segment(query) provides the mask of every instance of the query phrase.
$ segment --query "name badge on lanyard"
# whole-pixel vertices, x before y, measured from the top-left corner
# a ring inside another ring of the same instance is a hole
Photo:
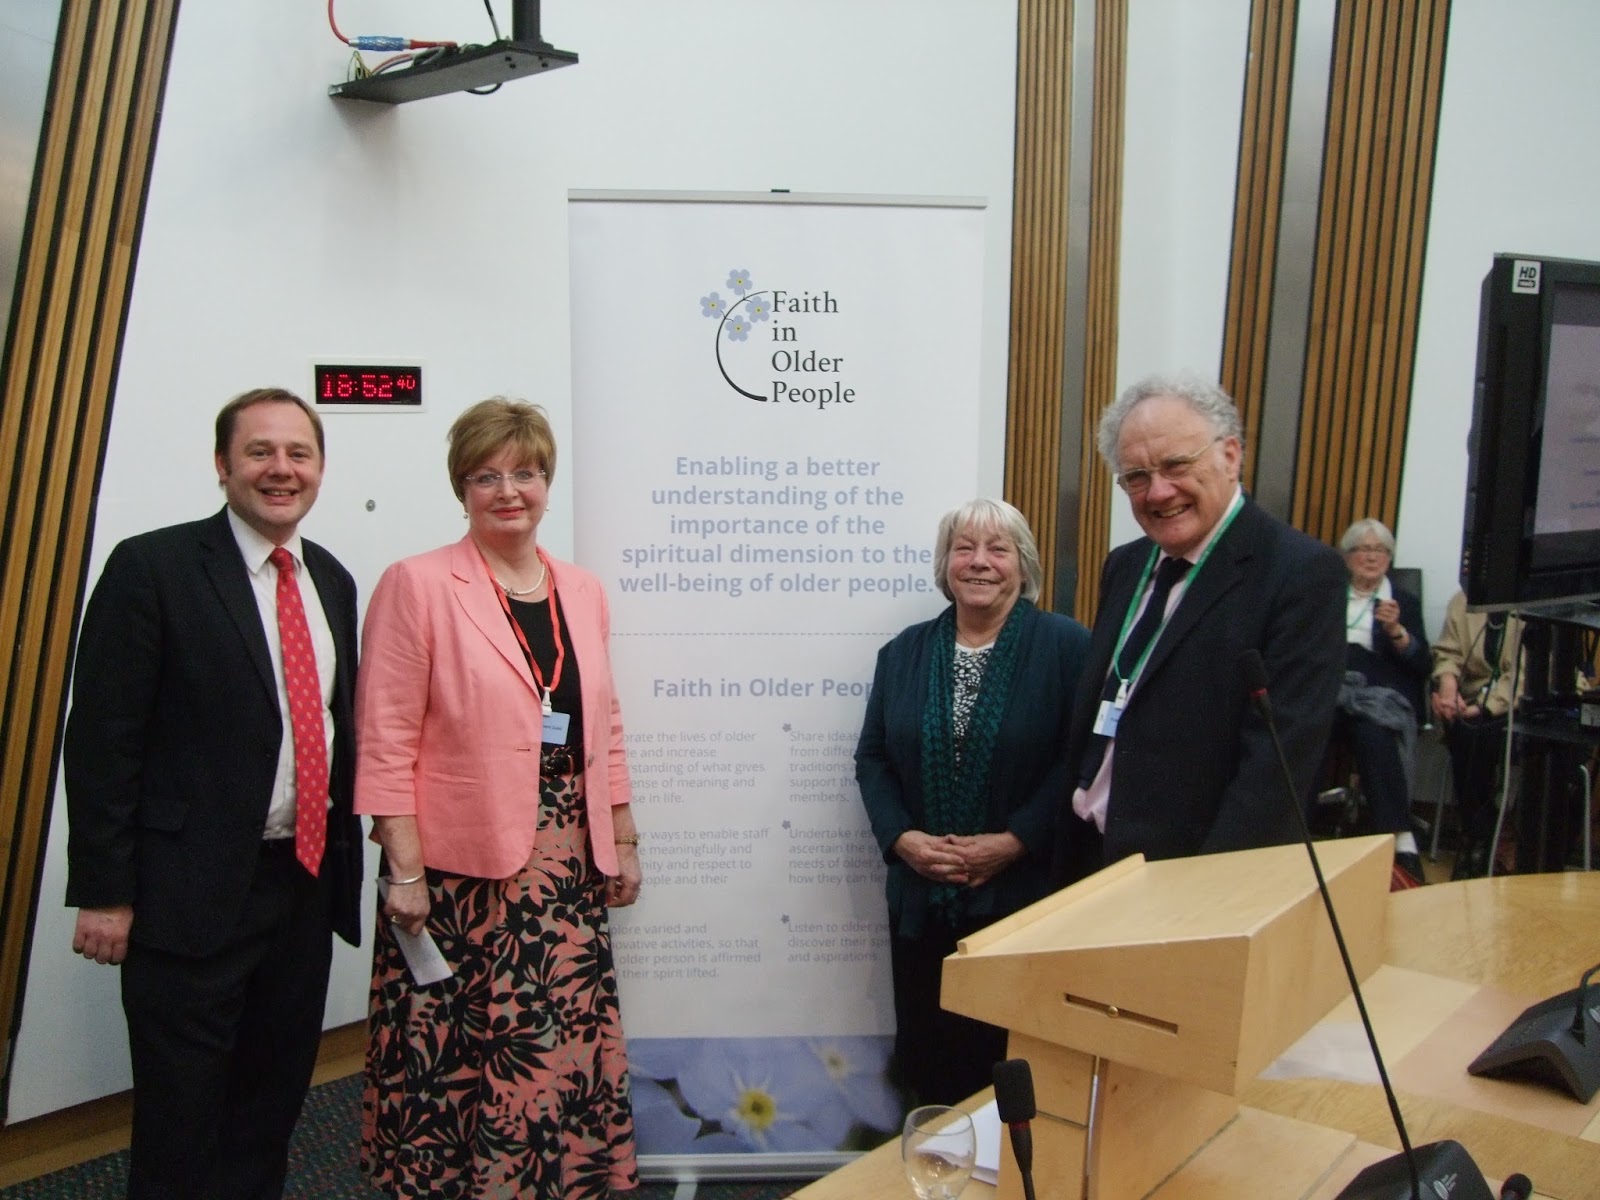
[[[541,698],[542,722],[541,742],[549,747],[567,744],[571,718],[571,714],[555,712],[551,696],[560,681],[565,657],[565,648],[561,633],[554,575],[541,551],[540,558],[549,582],[546,599],[551,621],[551,634],[555,649],[555,660],[551,680],[547,684],[526,637],[512,611],[504,589],[498,583],[480,549],[480,555],[488,578],[526,661]]]
[[[542,741],[546,745],[564,745],[567,741],[571,718],[570,714],[553,711],[548,692],[546,692],[543,704]]]
[[[1131,683],[1125,679],[1120,685],[1114,699],[1100,701],[1093,727],[1093,734],[1115,739],[1118,724],[1127,704]]]
[[[1147,642],[1127,678],[1122,678],[1119,664],[1125,645],[1134,626],[1139,597],[1145,593],[1146,586],[1152,579],[1160,552],[1159,547],[1153,546],[1135,589],[1112,653],[1111,670],[1118,676],[1119,684],[1114,699],[1100,701],[1092,729],[1093,734],[1115,739],[1121,718],[1126,708],[1133,683],[1141,674],[1170,618],[1170,612],[1161,614],[1158,626]],[[1235,498],[1184,581],[1192,585],[1243,505],[1243,496],[1240,492]]]

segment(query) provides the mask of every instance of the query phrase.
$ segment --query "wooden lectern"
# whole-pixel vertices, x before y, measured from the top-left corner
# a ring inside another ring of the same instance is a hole
[[[1032,1063],[1039,1114],[1034,1124],[1035,1175],[1041,1200],[1140,1200],[1235,1117],[1238,1092],[1349,993],[1349,986],[1304,846],[1292,845],[1153,863],[1132,856],[967,938],[943,964],[942,1007],[1008,1029],[1010,1055]],[[1356,972],[1363,980],[1380,966],[1394,841],[1381,835],[1320,843],[1317,850]],[[1021,1200],[1022,1187],[1008,1148],[1003,1155],[999,1200]]]

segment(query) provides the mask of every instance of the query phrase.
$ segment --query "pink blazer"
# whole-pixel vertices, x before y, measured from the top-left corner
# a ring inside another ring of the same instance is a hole
[[[474,543],[463,541],[397,562],[384,571],[366,612],[356,693],[357,754],[355,812],[370,815],[415,815],[427,866],[482,878],[508,878],[526,863],[534,845],[538,814],[537,782],[542,723],[539,693]],[[602,586],[594,575],[574,565],[551,559],[552,576],[566,619],[581,681],[586,801],[593,858],[606,876],[618,873],[611,808],[632,801],[620,717],[608,654],[609,610]]]

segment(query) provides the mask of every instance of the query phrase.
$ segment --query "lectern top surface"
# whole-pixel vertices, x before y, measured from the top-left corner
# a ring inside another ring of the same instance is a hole
[[[1051,950],[1073,950],[1252,936],[1292,907],[1315,895],[1316,881],[1304,846],[1289,845],[1231,853],[1144,863],[1109,882],[1097,884],[1098,877],[1039,902],[996,928],[992,939],[980,934],[966,949],[977,955],[1005,955]],[[1331,840],[1317,846],[1323,872],[1330,882],[1364,858],[1387,848],[1390,838],[1383,836]]]

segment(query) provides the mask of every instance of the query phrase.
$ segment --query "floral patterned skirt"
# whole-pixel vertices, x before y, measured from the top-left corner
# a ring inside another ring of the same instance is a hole
[[[581,774],[543,779],[537,845],[533,861],[509,880],[489,880],[427,870],[431,907],[427,926],[456,975],[421,988],[412,982],[390,926],[380,917],[376,936],[362,1120],[361,1169],[373,1183],[392,1197],[480,1200],[505,1197],[602,1198],[637,1185],[627,1070],[602,877],[589,858]]]

